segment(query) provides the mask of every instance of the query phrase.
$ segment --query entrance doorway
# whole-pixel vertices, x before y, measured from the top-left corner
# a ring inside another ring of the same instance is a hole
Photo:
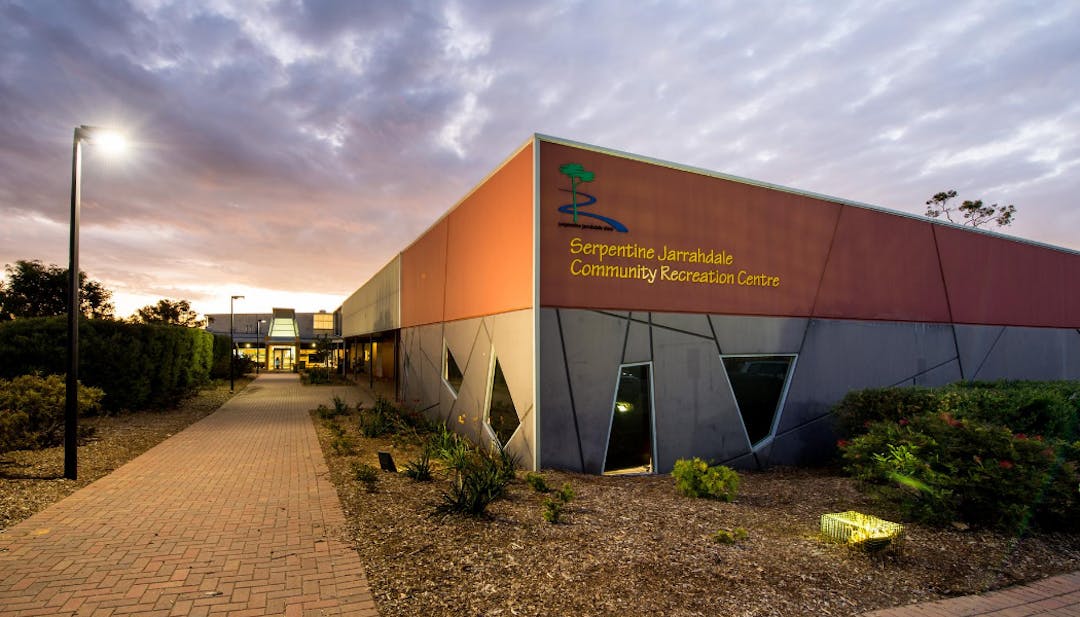
[[[271,365],[269,369],[283,371],[292,371],[294,362],[294,350],[291,346],[287,347],[277,347],[271,346],[270,351],[270,359]]]
[[[653,454],[653,425],[651,375],[650,364],[621,365],[618,384],[612,414],[604,471],[607,475],[640,474],[652,473],[654,469]]]

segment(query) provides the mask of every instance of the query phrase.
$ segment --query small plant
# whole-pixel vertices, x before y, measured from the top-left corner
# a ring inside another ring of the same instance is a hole
[[[550,487],[547,484],[545,478],[540,473],[530,472],[525,475],[525,480],[530,487],[537,492],[542,493],[547,493],[551,491]]]
[[[367,463],[360,463],[354,462],[352,466],[352,472],[355,480],[364,486],[366,491],[370,493],[377,492],[378,472],[377,468]]]
[[[374,406],[370,409],[360,409],[360,432],[366,437],[377,437],[397,432],[400,417],[396,408],[386,399],[382,397],[378,397]]]
[[[430,481],[432,477],[432,472],[429,452],[425,450],[416,460],[407,462],[403,474],[411,478],[416,481]]]
[[[454,476],[450,489],[442,494],[442,502],[436,508],[436,512],[445,514],[454,513],[472,516],[479,516],[485,513],[488,505],[503,495],[506,487],[514,476],[513,467],[508,464],[500,452],[485,452],[474,450],[465,442],[459,440],[459,445],[454,449],[453,460],[447,461],[450,468],[454,470]]]
[[[554,492],[553,496],[546,498],[542,504],[542,510],[541,514],[545,521],[553,524],[557,524],[561,522],[564,507],[575,498],[575,492],[571,484],[568,482],[563,484],[562,488]]]
[[[710,466],[698,457],[691,459],[680,459],[676,461],[672,472],[676,485],[676,489],[679,493],[689,497],[703,497],[717,499],[728,502],[733,501],[737,494],[739,486],[739,476],[735,471],[725,466]]]
[[[722,528],[713,533],[711,538],[714,542],[722,544],[734,544],[739,541],[746,539],[748,537],[748,533],[746,529],[741,527],[736,527],[730,530]]]
[[[546,498],[543,503],[542,516],[545,521],[552,524],[557,524],[561,523],[562,511],[565,503],[560,500],[555,498]]]
[[[332,399],[334,412],[335,415],[344,415],[348,413],[350,408],[349,404],[344,399],[339,396],[335,395]]]
[[[333,437],[331,441],[331,448],[335,454],[342,456],[353,455],[355,451],[352,440],[346,435],[342,434]]]

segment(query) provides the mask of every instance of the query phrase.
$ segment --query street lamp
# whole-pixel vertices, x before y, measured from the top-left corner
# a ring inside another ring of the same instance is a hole
[[[261,324],[267,323],[265,319],[256,319],[256,329],[257,333],[256,342],[256,375],[260,374],[259,373],[261,363],[260,354],[260,349],[259,345],[261,341],[260,328]]]
[[[230,393],[234,393],[235,375],[235,353],[234,330],[234,301],[238,299],[243,299],[244,295],[232,295],[230,299],[230,356],[229,360],[230,364]]]
[[[64,477],[70,479],[77,480],[78,412],[78,369],[79,359],[78,336],[78,321],[80,313],[80,282],[78,261],[79,243],[79,229],[81,202],[81,147],[83,142],[99,144],[112,151],[121,150],[125,142],[123,136],[114,131],[97,127],[82,125],[74,128],[72,164],[70,239],[69,248],[69,270],[68,342],[67,346],[68,366],[66,379],[64,456]]]

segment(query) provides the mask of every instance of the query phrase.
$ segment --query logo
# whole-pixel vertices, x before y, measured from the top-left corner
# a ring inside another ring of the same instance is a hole
[[[612,230],[623,233],[628,232],[628,228],[617,220],[589,211],[581,210],[597,203],[597,198],[592,195],[578,190],[579,184],[583,182],[592,182],[595,178],[594,172],[586,171],[582,165],[574,163],[560,165],[559,172],[569,177],[571,184],[570,189],[560,188],[560,190],[571,193],[572,203],[559,206],[558,211],[562,213],[572,215],[573,223],[560,222],[560,226],[571,226],[592,229],[599,229]],[[586,217],[604,222],[608,227],[592,224],[585,224],[579,223],[579,217]]]

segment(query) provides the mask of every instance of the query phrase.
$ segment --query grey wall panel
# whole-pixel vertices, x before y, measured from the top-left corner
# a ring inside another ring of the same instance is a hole
[[[459,368],[464,375],[468,375],[471,365],[475,361],[484,362],[483,358],[474,359],[471,355],[482,326],[482,320],[477,318],[444,323],[444,336],[447,347],[453,354]]]
[[[881,387],[904,382],[920,372],[955,358],[955,347],[951,326],[934,324],[825,320],[812,320],[796,368],[777,432],[784,432],[824,414],[850,390],[871,387]]]
[[[724,316],[710,315],[720,348],[724,354],[749,354],[794,353],[798,352],[809,320],[804,318],[789,318]]]
[[[397,255],[365,284],[344,301],[341,307],[342,321],[342,332],[344,336],[354,336],[397,329],[401,327],[400,312],[400,272],[401,256]]]
[[[669,313],[657,313],[652,313],[652,321],[653,325],[691,333],[710,339],[714,338],[713,332],[707,315],[701,314]]]
[[[764,466],[773,465],[792,465],[827,462],[835,456],[835,434],[831,416],[827,416],[788,431],[779,433],[775,436],[768,457],[760,456],[758,463]]]
[[[491,339],[480,318],[450,322],[444,325],[447,344],[455,353],[463,373],[464,379],[450,415],[452,429],[467,437],[476,444],[486,447],[490,441],[488,434],[484,429],[484,416],[492,369],[491,348]],[[462,354],[456,354],[462,344],[469,344]]]
[[[979,369],[985,362],[990,352],[1004,334],[1005,328],[1001,326],[954,325],[957,346],[959,350],[963,373],[963,379],[972,380]]]
[[[560,311],[565,352],[572,387],[586,473],[598,473],[602,471],[623,344],[626,320],[590,311],[569,309]]]
[[[534,314],[531,309],[493,316],[490,320],[493,346],[521,423],[507,446],[512,453],[518,456],[522,466],[532,469],[534,461],[534,445],[535,441],[533,415],[534,345],[533,337]]]
[[[658,473],[668,473],[678,458],[697,456],[707,460],[726,460],[748,453],[750,447],[726,377],[725,370],[713,340],[685,334],[664,328],[653,328],[654,355],[653,369],[654,381],[655,423],[657,451],[654,455]]]
[[[973,380],[1019,379],[1080,379],[1080,335],[1075,330],[1046,328],[1008,327],[989,353],[980,367],[974,367],[968,372]]]
[[[938,366],[929,370],[922,374],[915,377],[910,381],[902,385],[909,385],[925,387],[937,387],[942,386],[962,380],[959,361],[955,360],[951,360],[943,365]]]
[[[441,381],[442,373],[442,324],[435,324],[415,328],[418,334],[422,359],[421,386],[425,401],[424,407],[442,402],[444,388]],[[445,418],[448,409],[440,405],[431,410],[437,417]]]
[[[634,321],[630,321],[628,330],[623,358],[623,363],[633,363],[646,362],[652,360],[652,354],[650,332],[649,325]]]
[[[563,350],[555,309],[543,308],[540,311],[538,340],[540,365],[538,390],[541,398],[540,427],[541,435],[540,446],[541,450],[540,467],[583,471],[576,430]]]

